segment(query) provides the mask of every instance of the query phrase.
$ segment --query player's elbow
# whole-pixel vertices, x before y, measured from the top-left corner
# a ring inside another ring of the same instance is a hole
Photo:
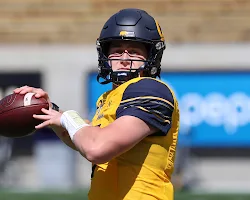
[[[74,142],[78,148],[80,153],[89,161],[95,164],[102,164],[107,162],[117,155],[118,149],[117,150],[118,143],[110,139],[101,137],[92,137],[92,138],[87,140],[83,140],[79,137],[84,134],[77,134],[79,135],[75,135]],[[92,134],[94,135],[93,131]]]
[[[97,164],[102,164],[107,162],[112,159],[109,155],[99,148],[92,148],[85,152],[85,155],[86,159],[92,163]]]
[[[102,164],[108,162],[119,154],[119,149],[117,143],[109,141],[105,141],[101,140],[103,141],[93,143],[86,148],[85,155],[86,159],[95,164]]]

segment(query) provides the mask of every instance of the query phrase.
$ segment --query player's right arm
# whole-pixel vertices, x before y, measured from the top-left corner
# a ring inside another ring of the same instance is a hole
[[[54,131],[61,141],[65,143],[65,144],[71,148],[76,151],[79,151],[76,147],[74,143],[72,141],[66,129],[62,128],[63,127],[54,126],[52,127],[51,127],[53,131]],[[83,120],[86,122],[89,124],[90,124],[90,121],[88,120]],[[63,111],[60,111],[60,113],[63,113]]]
[[[14,94],[15,93],[25,94],[29,92],[35,93],[35,97],[37,98],[41,98],[42,97],[46,99],[49,103],[49,109],[52,109],[52,104],[49,98],[48,93],[43,90],[39,88],[35,88],[27,86],[22,86],[24,87],[17,88],[14,90]],[[74,150],[78,151],[76,147],[70,138],[68,133],[66,129],[55,127],[51,127],[52,129],[62,142],[63,142],[68,146]],[[55,115],[57,113],[58,111],[55,111]],[[61,113],[63,113],[63,111],[59,111]]]
[[[68,131],[62,128],[52,127],[51,127],[52,129],[61,141],[63,142],[72,149],[76,151],[78,151],[78,150],[74,144],[69,136],[68,132],[66,132]]]

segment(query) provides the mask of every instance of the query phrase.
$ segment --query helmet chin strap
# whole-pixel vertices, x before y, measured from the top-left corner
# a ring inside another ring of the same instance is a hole
[[[129,71],[113,71],[112,70],[111,77],[112,82],[118,85],[119,85],[134,78],[141,77],[142,75],[141,73],[145,66],[145,64],[141,65],[138,69],[132,69],[131,67]]]
[[[111,75],[112,82],[117,84],[121,84],[133,78],[134,78],[138,77],[138,73],[136,69],[136,72],[126,71],[114,71]]]
[[[112,66],[110,66],[110,63],[106,61],[106,74],[103,76],[100,75],[100,72],[97,77],[97,81],[101,84],[106,84],[111,82],[115,84],[116,86],[121,85],[121,84],[134,78],[148,76],[150,77],[150,75],[152,72],[147,69],[146,68],[146,63],[144,63],[137,69],[133,69],[132,66],[132,60],[131,62],[131,66],[129,70],[119,71],[114,71],[112,70]],[[102,81],[101,82],[101,77],[104,80]]]

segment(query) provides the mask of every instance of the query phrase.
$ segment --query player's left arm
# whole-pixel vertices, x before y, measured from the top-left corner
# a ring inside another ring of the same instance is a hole
[[[80,153],[90,161],[96,164],[104,163],[130,149],[138,143],[144,138],[153,134],[165,136],[171,127],[173,108],[174,110],[174,100],[170,89],[165,85],[153,79],[142,79],[142,80],[129,86],[124,93],[122,101],[117,111],[117,119],[105,128],[86,126],[77,131],[73,140]]]

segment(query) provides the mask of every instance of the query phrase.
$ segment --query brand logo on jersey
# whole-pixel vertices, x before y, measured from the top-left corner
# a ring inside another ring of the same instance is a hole
[[[97,120],[98,120],[104,116],[102,115],[104,114],[100,113],[102,108],[104,104],[103,100],[101,100],[98,102],[96,114],[97,116]]]
[[[103,116],[103,114],[98,114],[97,119],[98,120],[102,118]]]
[[[111,107],[112,103],[112,101],[111,99],[108,103],[108,107]]]

